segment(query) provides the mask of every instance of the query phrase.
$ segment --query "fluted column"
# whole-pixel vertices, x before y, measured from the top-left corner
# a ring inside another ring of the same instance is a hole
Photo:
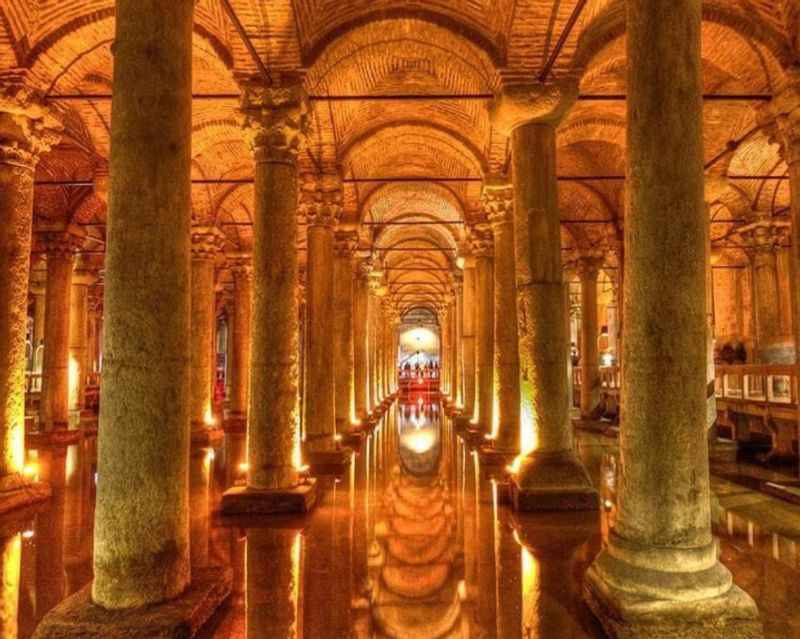
[[[578,258],[578,272],[581,284],[581,322],[580,341],[581,387],[580,404],[581,418],[588,419],[595,417],[594,413],[600,402],[600,381],[598,341],[599,332],[598,319],[598,274],[603,261],[602,256],[584,255]]]
[[[354,360],[354,407],[356,419],[364,420],[369,413],[368,364],[368,325],[369,287],[368,278],[369,268],[367,262],[361,262],[357,265],[354,286],[353,318]]]
[[[250,365],[252,300],[252,256],[237,255],[228,257],[234,279],[234,302],[231,352],[233,361],[230,389],[230,407],[227,423],[229,429],[243,431],[246,425],[249,396],[249,389],[251,369]]]
[[[40,234],[40,242],[47,254],[47,281],[45,323],[45,346],[43,362],[42,392],[40,410],[40,430],[50,431],[67,429],[69,424],[69,371],[70,311],[75,254],[83,240],[83,231],[74,227],[69,229],[48,231]]]
[[[463,412],[469,419],[473,419],[476,407],[476,278],[475,257],[468,255],[464,258],[463,281],[462,329],[464,405]]]
[[[43,105],[43,93],[32,89],[25,70],[5,70],[0,73],[0,217],[0,346],[0,512],[29,501],[20,497],[19,491],[26,483],[22,475],[25,455],[24,442],[25,351],[30,253],[31,249],[35,167],[41,154],[47,151],[56,140],[57,122]]]
[[[586,600],[611,637],[749,638],[762,636],[754,603],[732,581],[730,573],[720,562],[711,527],[706,411],[705,243],[708,225],[704,207],[703,132],[701,38],[701,2],[682,0],[658,7],[648,0],[627,0],[627,164],[629,171],[625,233],[625,328],[622,379],[622,417],[620,431],[621,470],[617,486],[617,516],[606,546],[587,572]]]
[[[504,88],[494,107],[494,123],[511,133],[514,191],[514,226],[518,305],[522,416],[521,433],[521,455],[515,462],[514,490],[516,507],[524,510],[597,508],[598,498],[585,469],[575,453],[570,411],[568,368],[569,346],[561,254],[561,232],[556,171],[556,126],[571,105],[577,88],[573,81],[555,85],[512,85]]]
[[[358,239],[356,232],[342,229],[335,232],[334,253],[334,341],[335,405],[336,432],[344,433],[351,429],[351,423],[355,416],[354,403],[354,327],[353,316],[354,294],[354,252],[357,247]]]
[[[332,450],[335,430],[334,324],[332,320],[334,311],[334,272],[332,267],[334,256],[334,227],[342,214],[342,197],[339,180],[336,176],[327,175],[319,178],[306,180],[302,188],[300,204],[307,223],[308,263],[307,328],[308,346],[307,358],[306,427],[305,445],[308,451]]]
[[[494,247],[494,388],[496,415],[494,419],[493,432],[496,450],[515,455],[520,449],[520,430],[519,344],[516,319],[517,315],[516,282],[514,255],[513,203],[513,187],[507,184],[486,184],[484,188],[484,206],[492,227]]]
[[[115,57],[111,133],[111,187],[106,263],[103,395],[100,413],[97,501],[95,517],[93,602],[110,609],[133,608],[157,603],[179,596],[190,582],[188,466],[189,440],[190,355],[191,89],[193,2],[159,3],[119,0],[116,5]]]

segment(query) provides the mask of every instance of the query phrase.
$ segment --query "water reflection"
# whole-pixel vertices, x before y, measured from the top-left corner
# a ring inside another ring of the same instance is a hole
[[[200,639],[386,639],[447,638],[582,639],[603,637],[602,631],[581,601],[582,577],[615,520],[618,453],[613,439],[581,435],[580,454],[600,488],[604,508],[598,513],[517,515],[508,508],[506,489],[482,468],[476,455],[457,438],[437,403],[414,397],[390,412],[364,443],[347,475],[320,479],[323,490],[317,508],[305,519],[221,520],[214,513],[223,489],[240,479],[239,464],[244,461],[243,437],[229,435],[221,449],[196,451],[191,458],[191,540],[193,565],[222,564],[232,566],[235,586],[230,600]],[[38,620],[63,598],[90,583],[96,458],[94,438],[65,450],[37,451],[39,474],[53,486],[53,498],[37,515],[0,534],[0,565],[3,595],[0,611],[0,639],[31,637]],[[799,595],[795,587],[799,570],[800,508],[776,501],[717,477],[713,482],[720,502],[718,527],[723,561],[731,568],[737,583],[754,596],[763,611],[767,638],[800,636]]]

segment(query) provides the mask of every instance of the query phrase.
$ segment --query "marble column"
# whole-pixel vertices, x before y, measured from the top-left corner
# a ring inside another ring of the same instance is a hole
[[[234,299],[232,341],[230,352],[232,356],[230,403],[230,408],[226,424],[226,429],[242,432],[246,429],[250,382],[252,295],[252,256],[237,255],[229,257],[234,280]]]
[[[476,347],[476,387],[477,409],[473,415],[483,433],[488,435],[493,431],[494,383],[494,252],[491,229],[480,228],[471,237],[472,251],[475,256],[476,268],[476,281],[475,298],[476,320],[475,341]]]
[[[475,416],[476,407],[476,278],[475,258],[471,255],[467,255],[464,259],[463,279],[462,334],[464,405],[463,413],[471,420]]]
[[[585,469],[575,452],[570,414],[569,345],[561,253],[561,234],[556,171],[556,126],[571,105],[578,88],[572,82],[552,86],[524,85],[506,87],[494,106],[494,120],[500,128],[511,132],[514,191],[514,226],[518,305],[518,328],[521,383],[521,456],[515,460],[513,482],[515,507],[524,510],[595,509],[599,500]]]
[[[484,206],[491,224],[494,242],[494,387],[496,414],[494,419],[495,425],[493,429],[495,449],[512,457],[520,451],[520,412],[519,353],[517,323],[508,319],[517,317],[516,283],[515,276],[513,213],[513,187],[505,183],[491,183],[484,186]]]
[[[704,208],[701,18],[700,2],[682,0],[657,8],[648,0],[627,1],[627,82],[627,164],[629,171],[625,233],[625,329],[622,380],[622,418],[620,432],[621,469],[617,486],[618,511],[606,546],[586,573],[585,596],[589,605],[612,637],[750,638],[763,636],[753,600],[732,583],[730,572],[719,562],[719,548],[712,535],[706,416],[705,240],[708,226]]]
[[[600,416],[595,413],[600,401],[600,367],[598,347],[599,328],[598,315],[598,280],[599,270],[603,262],[602,256],[588,255],[578,257],[578,270],[581,286],[580,360],[581,369],[580,410],[582,419],[594,419]]]
[[[790,194],[790,216],[791,220],[789,241],[792,331],[795,350],[795,362],[800,362],[800,69],[792,67],[786,71],[786,87],[759,111],[759,123],[770,137],[770,141],[779,145],[782,156],[788,167]]]
[[[780,315],[780,299],[777,258],[780,248],[790,231],[786,222],[773,220],[768,212],[754,215],[754,220],[740,229],[739,233],[746,247],[745,251],[750,261],[753,286],[755,331],[756,335],[756,362],[766,364],[791,363],[793,355],[783,336]]]
[[[69,409],[79,414],[85,408],[86,388],[87,377],[91,371],[88,340],[89,336],[89,288],[97,279],[95,274],[86,269],[79,269],[73,273],[70,304],[69,335]]]
[[[300,198],[300,206],[307,223],[308,264],[307,327],[308,346],[307,359],[306,425],[305,444],[307,451],[333,450],[335,429],[334,324],[332,320],[334,312],[334,273],[332,267],[334,256],[334,228],[342,214],[342,195],[338,176],[326,175],[318,178],[304,180]]]
[[[354,286],[353,323],[354,377],[354,409],[356,418],[363,421],[369,415],[368,362],[368,318],[369,290],[368,277],[369,269],[366,262],[361,262],[357,265]]]
[[[214,428],[216,421],[213,411],[213,385],[215,365],[215,342],[214,338],[216,319],[215,288],[215,260],[221,249],[224,241],[224,236],[217,228],[205,226],[193,226],[191,232],[191,350],[190,355],[191,385],[190,416],[193,443],[208,443],[206,432]]]
[[[297,237],[298,199],[297,158],[307,131],[307,105],[300,81],[285,79],[285,86],[264,88],[254,84],[247,87],[244,100],[245,127],[255,158],[255,202],[254,225],[250,387],[247,438],[248,467],[247,491],[288,491],[298,484],[298,470],[301,465],[300,436],[298,426],[299,320],[297,295],[298,281]],[[282,508],[265,499],[259,512],[276,512]],[[316,415],[308,411],[309,430],[315,427]],[[305,510],[305,502],[289,505],[288,509]],[[317,266],[310,255],[310,269]],[[314,364],[310,362],[309,376],[313,373]],[[316,388],[312,380],[309,387]]]
[[[71,228],[69,229],[48,231],[40,234],[40,243],[47,254],[47,281],[45,323],[45,348],[43,362],[42,392],[40,410],[40,430],[51,431],[68,429],[69,423],[69,374],[70,310],[75,253],[82,243],[83,234],[81,229]]]
[[[367,347],[368,353],[368,379],[370,411],[374,413],[380,401],[377,388],[377,365],[376,330],[376,316],[377,298],[374,291],[371,286],[368,299],[368,343]]]
[[[453,363],[453,385],[454,387],[453,398],[456,407],[462,407],[464,403],[464,385],[463,362],[463,279],[458,276],[454,280],[453,288],[454,292],[453,319],[454,354]]]
[[[58,123],[43,105],[43,93],[32,89],[24,69],[0,71],[0,219],[4,220],[0,226],[0,512],[31,501],[21,489],[28,483],[22,475],[25,458],[24,435],[24,413],[28,284],[31,249],[35,167],[41,154],[47,151],[57,140]]]
[[[128,609],[154,604],[179,596],[190,583],[188,466],[189,440],[191,273],[190,269],[191,183],[191,90],[193,2],[162,3],[117,0],[114,79],[111,128],[110,199],[106,261],[103,391],[100,413],[97,500],[95,516],[93,602],[107,609]]]
[[[36,350],[44,343],[45,323],[45,306],[46,284],[43,285],[38,283],[31,283],[30,289],[34,297],[34,318],[33,337],[34,359],[34,372],[41,372],[41,363],[39,361],[39,367],[36,366]]]
[[[334,329],[335,418],[337,433],[347,433],[351,428],[355,414],[354,405],[354,329],[353,316],[354,294],[354,259],[353,255],[358,243],[358,237],[355,231],[340,229],[335,232],[334,243],[334,313],[333,317]]]

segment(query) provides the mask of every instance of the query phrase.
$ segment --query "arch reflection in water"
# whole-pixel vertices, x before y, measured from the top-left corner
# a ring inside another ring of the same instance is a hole
[[[448,447],[443,445],[443,436],[438,404],[410,401],[400,407],[397,428],[397,457],[391,468],[383,500],[374,525],[374,538],[370,552],[369,581],[370,585],[369,602],[374,631],[372,635],[402,639],[418,637],[456,637],[467,636],[466,622],[462,615],[460,576],[457,564],[459,553],[456,534],[456,522],[450,489],[452,464]]]

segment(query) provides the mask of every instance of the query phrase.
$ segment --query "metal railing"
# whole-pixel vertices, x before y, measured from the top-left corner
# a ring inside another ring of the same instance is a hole
[[[718,399],[738,400],[771,404],[796,405],[798,396],[797,377],[798,366],[794,365],[717,365],[715,373],[715,394]]]

